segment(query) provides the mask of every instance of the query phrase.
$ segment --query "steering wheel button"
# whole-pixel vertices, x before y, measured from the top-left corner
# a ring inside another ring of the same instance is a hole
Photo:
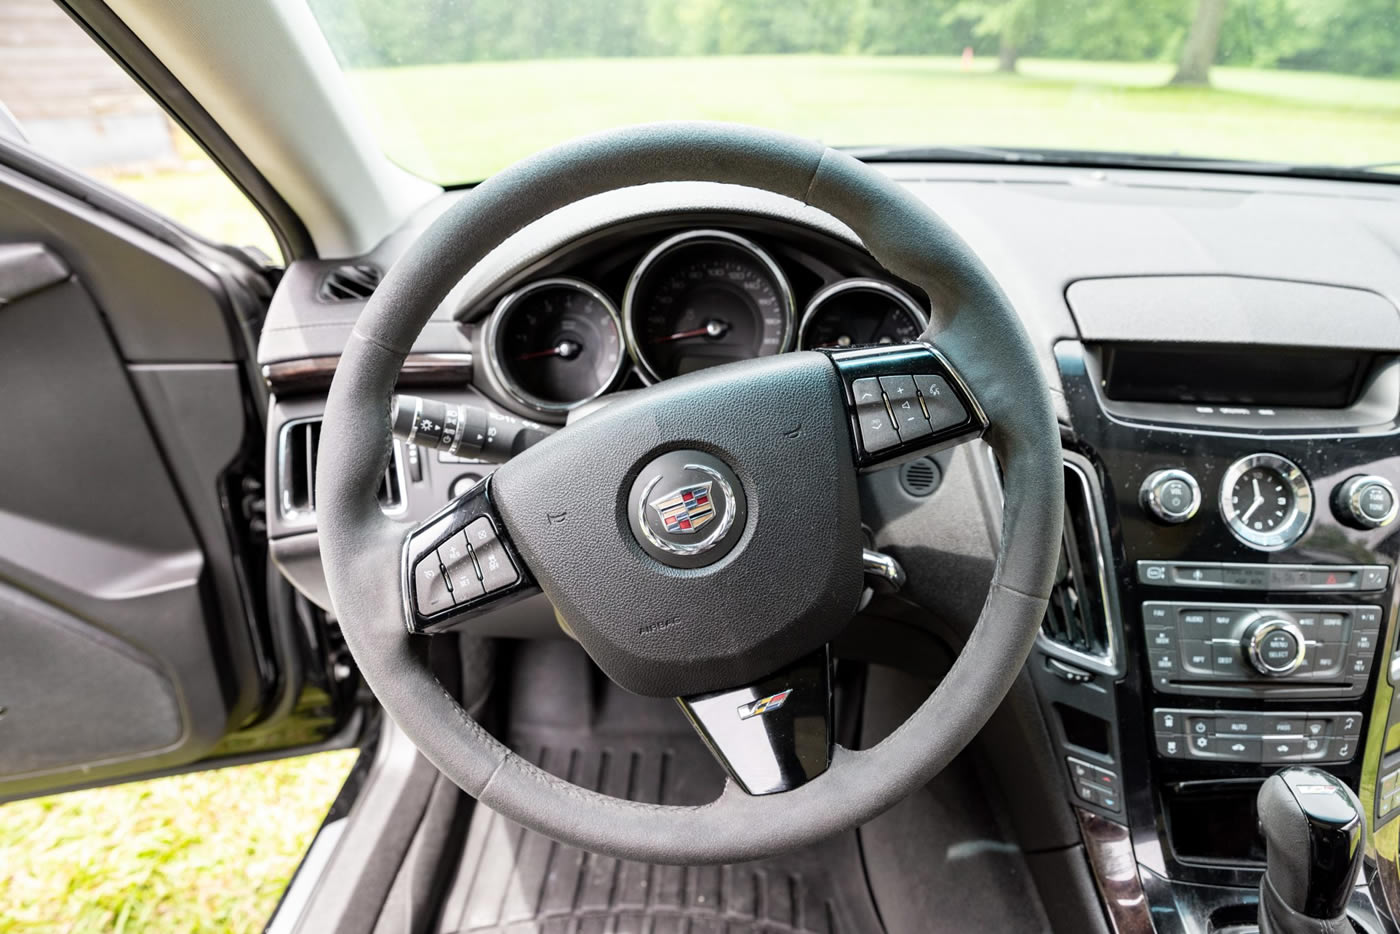
[[[916,397],[908,397],[898,401],[890,397],[890,408],[895,417],[901,439],[906,442],[932,434],[933,430],[925,415]]]
[[[436,553],[430,553],[415,566],[415,605],[418,613],[423,616],[430,616],[454,606],[454,601],[447,585],[446,579]]]
[[[896,446],[900,443],[900,436],[892,421],[889,413],[883,404],[876,406],[862,406],[857,409],[857,416],[860,424],[861,442],[868,453],[875,453]]]
[[[437,552],[445,572],[447,585],[455,603],[460,604],[479,596],[484,592],[471,558],[470,551],[460,537],[455,536],[438,547]]]
[[[472,548],[481,577],[480,584],[486,593],[494,592],[514,584],[519,578],[519,574],[498,538],[489,518],[481,516],[466,527],[465,536]]]
[[[852,387],[853,396],[858,409],[863,409],[868,406],[881,406],[883,402],[879,378],[867,377],[854,380]]]
[[[878,377],[881,388],[892,405],[905,400],[916,401],[917,391],[912,377],[904,375]]]
[[[926,374],[916,374],[913,378],[926,410],[932,430],[937,431],[963,423],[968,419],[967,413],[950,388],[946,380],[941,376]]]

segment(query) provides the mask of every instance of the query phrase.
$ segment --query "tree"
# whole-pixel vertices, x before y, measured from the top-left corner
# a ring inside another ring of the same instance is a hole
[[[1176,85],[1209,85],[1209,68],[1214,63],[1219,47],[1220,36],[1225,17],[1226,0],[1198,0],[1195,14],[1183,46],[1176,73],[1170,83]]]
[[[998,71],[1011,73],[1016,71],[1017,62],[1028,41],[1033,37],[1039,16],[1042,0],[961,0],[943,17],[945,24],[967,19],[974,22],[973,34],[979,36],[996,37],[998,42]]]

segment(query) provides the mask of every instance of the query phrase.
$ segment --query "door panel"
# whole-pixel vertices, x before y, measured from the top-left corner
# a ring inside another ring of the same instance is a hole
[[[246,376],[260,308],[249,309],[251,269],[172,229],[133,223],[0,166],[0,510],[0,800],[200,766],[235,751],[256,756],[282,753],[295,746],[340,741],[350,732],[352,685],[330,697],[322,687],[311,719],[301,698],[305,671],[325,670],[324,659],[290,655],[315,641],[287,639],[290,600],[267,598],[286,582],[266,579],[266,536],[257,515],[264,429],[260,400]]]

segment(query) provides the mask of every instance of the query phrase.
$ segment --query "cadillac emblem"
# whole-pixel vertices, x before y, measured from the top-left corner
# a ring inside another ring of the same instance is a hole
[[[651,500],[649,506],[657,512],[666,532],[685,535],[694,534],[707,525],[715,518],[716,512],[711,494],[713,480],[680,488],[660,498]]]

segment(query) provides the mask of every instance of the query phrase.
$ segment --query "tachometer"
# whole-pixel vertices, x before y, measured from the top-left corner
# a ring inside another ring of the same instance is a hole
[[[799,345],[802,349],[913,342],[924,331],[928,322],[925,312],[913,298],[899,288],[877,279],[851,278],[835,282],[816,293],[808,303],[799,330]]]
[[[654,381],[730,361],[779,353],[793,346],[794,302],[788,280],[773,258],[748,239],[720,230],[697,230],[679,234],[660,243],[644,257],[633,272],[624,295],[623,318],[628,345],[645,377]]]
[[[622,369],[625,357],[620,315],[610,298],[583,280],[561,277],[537,280],[503,298],[485,325],[486,359],[501,386],[519,402],[543,413],[561,413],[598,396],[614,383]]]

